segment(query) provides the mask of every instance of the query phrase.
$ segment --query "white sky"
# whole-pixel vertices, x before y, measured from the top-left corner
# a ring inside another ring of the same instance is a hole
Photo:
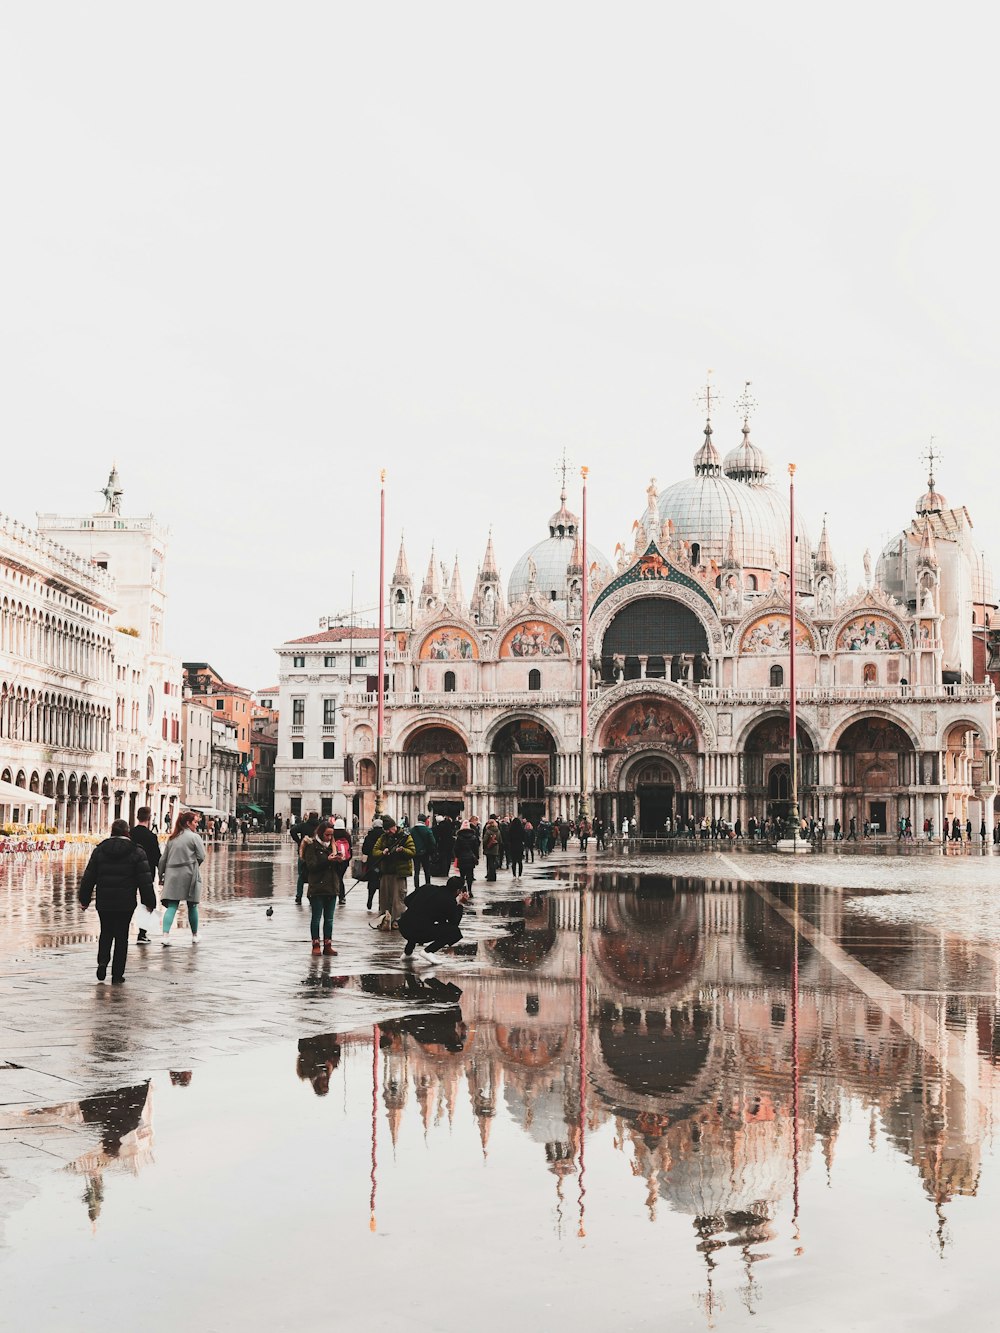
[[[981,544],[995,558],[998,540],[992,469],[1000,406],[993,382],[998,362],[995,20],[984,7],[616,4],[175,3],[161,6],[94,2],[7,5],[0,13],[2,428],[7,462],[2,508],[31,523],[37,511],[88,512],[117,457],[129,514],[153,512],[170,527],[168,647],[253,688],[276,678],[272,647],[348,605],[354,568],[360,607],[376,602],[378,467],[388,467],[389,568],[403,527],[415,579],[423,576],[432,539],[450,564],[457,550],[468,595],[491,520],[504,579],[557,505],[559,453],[591,467],[590,538],[610,556],[645,505],[645,485],[689,476],[704,421],[694,400],[709,366],[725,398],[713,422],[722,453],[740,440],[735,400],[748,377],[759,405],[752,433],[777,469],[798,462],[799,501],[815,541],[826,508],[837,555],[857,582],[863,555],[908,521],[926,479],[918,457],[933,434],[944,455],[937,482],[951,503],[969,505]]]

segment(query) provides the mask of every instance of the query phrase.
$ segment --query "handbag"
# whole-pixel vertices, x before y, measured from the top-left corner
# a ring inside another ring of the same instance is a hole
[[[360,856],[353,859],[352,866],[352,875],[355,880],[359,882],[367,881],[369,877],[369,868],[366,857]]]

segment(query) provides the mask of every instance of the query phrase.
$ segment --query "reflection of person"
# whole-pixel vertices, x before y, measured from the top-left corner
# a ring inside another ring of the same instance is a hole
[[[337,1033],[329,1033],[300,1039],[298,1043],[298,1052],[296,1068],[299,1079],[310,1081],[317,1096],[325,1096],[329,1090],[330,1075],[340,1065],[341,1049]]]
[[[162,926],[162,945],[170,945],[169,934],[180,902],[186,902],[192,942],[197,944],[199,921],[198,905],[201,895],[200,867],[206,856],[204,844],[193,827],[197,815],[192,811],[184,811],[178,816],[158,869],[160,883],[163,889],[162,900],[166,908]]]
[[[425,885],[416,889],[405,899],[405,909],[399,920],[399,933],[407,941],[403,954],[405,960],[411,959],[417,944],[423,945],[423,955],[437,962],[435,956],[441,949],[455,944],[463,937],[459,926],[463,913],[462,904],[469,899],[461,876],[450,876],[445,886]]]
[[[119,984],[123,981],[128,947],[128,934],[138,892],[144,905],[151,911],[156,905],[152,874],[144,853],[130,839],[128,822],[120,819],[113,822],[109,837],[95,847],[82,877],[78,894],[80,906],[86,910],[96,890],[96,907],[100,923],[96,977],[103,982],[110,962],[113,983]]]

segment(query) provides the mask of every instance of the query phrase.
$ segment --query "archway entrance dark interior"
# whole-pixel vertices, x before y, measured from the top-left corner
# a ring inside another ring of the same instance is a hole
[[[672,828],[675,809],[675,796],[677,784],[677,776],[672,766],[658,759],[652,759],[643,764],[636,774],[635,783],[638,802],[639,833],[648,837],[665,836],[669,820]]]
[[[646,677],[678,680],[682,677],[683,659],[690,658],[693,678],[698,681],[705,677],[709,646],[706,631],[698,616],[686,606],[665,596],[642,598],[625,606],[609,625],[602,643],[601,672],[603,681],[615,681],[615,658],[624,665],[624,679],[638,679],[642,674],[641,656],[646,658]]]
[[[435,799],[430,800],[428,804],[432,815],[456,819],[460,818],[464,807],[463,801],[450,799]]]
[[[546,792],[551,781],[553,757],[556,750],[555,740],[544,723],[527,719],[515,719],[504,725],[498,732],[492,744],[489,765],[490,785],[502,808],[508,811],[514,803],[519,815],[528,818],[534,823],[544,816],[546,808]]]

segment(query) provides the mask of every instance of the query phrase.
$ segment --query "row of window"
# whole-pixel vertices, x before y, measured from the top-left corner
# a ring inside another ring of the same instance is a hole
[[[528,673],[527,687],[529,691],[536,691],[541,689],[541,674],[539,669],[531,669]],[[457,692],[457,680],[455,671],[445,671],[443,679],[443,692]]]
[[[331,726],[336,724],[337,699],[333,698],[324,698],[322,720],[323,726]],[[305,724],[305,707],[306,701],[304,697],[294,697],[292,701],[292,725],[301,726]]]
[[[322,758],[325,760],[331,760],[335,758],[335,742],[327,740],[322,742]],[[300,760],[304,758],[304,742],[300,741],[293,741],[291,744],[291,758]]]
[[[368,664],[368,656],[364,654],[354,655],[354,668],[365,668]],[[293,669],[304,669],[306,665],[306,659],[304,655],[293,656]],[[324,668],[330,669],[335,668],[337,664],[335,655],[325,655],[323,661]]]

